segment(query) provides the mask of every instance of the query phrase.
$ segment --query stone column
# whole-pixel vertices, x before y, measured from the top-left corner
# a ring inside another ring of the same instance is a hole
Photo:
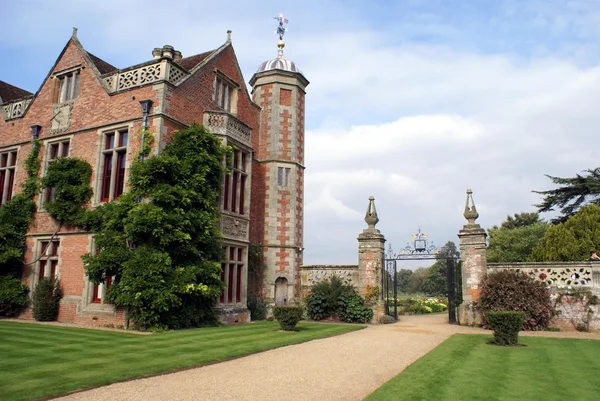
[[[473,302],[477,300],[481,291],[482,284],[485,279],[487,270],[486,255],[486,241],[487,233],[475,221],[479,216],[474,203],[472,195],[472,191],[468,188],[464,216],[468,221],[458,233],[459,241],[459,246],[462,264],[462,295],[463,301],[459,308],[459,321],[461,325],[478,325],[482,323],[482,315],[473,308]]]
[[[358,286],[359,292],[363,297],[369,292],[377,287],[379,294],[377,301],[373,307],[374,314],[373,323],[377,323],[380,316],[385,314],[383,301],[382,282],[383,276],[382,272],[385,247],[385,238],[375,226],[379,220],[377,214],[374,202],[374,197],[371,195],[365,218],[365,222],[369,225],[358,237],[358,274],[359,282]]]

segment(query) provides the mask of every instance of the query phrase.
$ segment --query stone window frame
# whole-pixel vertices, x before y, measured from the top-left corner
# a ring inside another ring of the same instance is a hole
[[[291,167],[282,166],[278,166],[277,171],[277,187],[280,189],[289,189],[290,179],[290,175],[292,171]]]
[[[84,287],[82,295],[82,299],[79,312],[89,314],[97,314],[101,315],[114,316],[116,312],[116,307],[112,304],[102,302],[93,302],[95,284],[90,281],[84,269],[83,275],[84,281]],[[88,253],[94,253],[96,250],[94,235],[90,234],[88,244]]]
[[[53,97],[55,104],[67,103],[73,101],[78,98],[80,86],[81,74],[83,67],[82,65],[77,65],[54,73],[52,79],[55,80],[55,93]]]
[[[224,176],[222,188],[222,199],[221,204],[223,211],[243,216],[249,214],[249,195],[250,189],[250,172],[252,153],[249,149],[232,144],[233,150],[233,154],[231,158],[230,164],[226,166],[230,173]]]
[[[238,84],[218,69],[214,69],[215,77],[213,88],[213,102],[216,106],[233,115],[237,115],[238,106],[237,108],[240,85]]]
[[[230,305],[244,303],[246,295],[243,290],[244,284],[244,277],[247,277],[247,260],[248,246],[245,244],[231,243],[224,243],[222,248],[223,250],[223,260],[221,264],[221,280],[225,283],[225,287],[217,300],[219,305]]]
[[[121,124],[98,130],[98,139],[97,143],[98,151],[95,172],[93,206],[95,206],[116,199],[121,195],[126,192],[131,160],[130,162],[131,147],[130,147],[133,124]],[[123,182],[123,191],[115,197],[114,197],[117,181],[115,171],[119,164],[118,158],[113,155],[124,153],[125,167]],[[103,193],[105,182],[106,164],[106,156],[112,152],[111,169],[111,177],[109,185],[109,197],[103,197]],[[113,143],[117,145],[107,149],[107,137],[113,134],[115,139]],[[120,134],[127,131],[127,146],[121,146]]]
[[[52,262],[56,262],[54,270],[54,276],[60,280],[62,242],[60,237],[44,236],[36,237],[34,247],[35,263],[35,267],[32,272],[32,284],[31,288],[35,288],[35,287],[42,277],[49,278],[52,272]],[[42,272],[42,268],[45,270]],[[45,246],[44,244],[49,244]]]
[[[44,141],[44,154],[41,173],[41,177],[45,177],[49,164],[59,157],[70,157],[73,140],[73,135],[56,138],[52,138]],[[45,189],[40,192],[38,206],[42,211],[46,202],[54,198],[53,192],[48,193],[54,189]],[[51,157],[52,148],[56,145],[58,145],[56,152],[62,155],[60,156]],[[65,143],[68,143],[67,148],[67,154],[64,156],[64,151]]]
[[[16,177],[18,172],[18,159],[20,147],[11,147],[0,150],[0,185],[3,185],[0,189],[0,206],[9,201],[15,194]]]

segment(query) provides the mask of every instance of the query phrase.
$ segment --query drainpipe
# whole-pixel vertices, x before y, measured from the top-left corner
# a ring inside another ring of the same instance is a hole
[[[151,106],[152,106],[153,102],[149,99],[144,99],[146,100],[141,100],[140,103],[143,115],[142,124],[142,132],[141,145],[143,149],[145,137],[145,131],[147,130],[148,126],[148,118]],[[144,155],[142,151],[140,154],[140,160],[143,160],[145,156]]]

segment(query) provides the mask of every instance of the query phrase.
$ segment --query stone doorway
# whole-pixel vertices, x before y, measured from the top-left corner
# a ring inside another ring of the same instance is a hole
[[[288,280],[283,277],[279,277],[275,282],[275,305],[279,306],[288,305]]]

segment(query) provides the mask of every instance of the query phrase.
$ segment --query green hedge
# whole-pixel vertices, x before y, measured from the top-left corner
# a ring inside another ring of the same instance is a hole
[[[282,330],[289,331],[296,331],[296,326],[299,321],[302,320],[304,311],[303,307],[299,306],[276,306],[272,308],[275,319],[279,322]]]
[[[523,327],[525,313],[518,311],[490,311],[486,313],[487,321],[494,332],[494,343],[498,345],[507,346],[518,344],[518,333]]]

